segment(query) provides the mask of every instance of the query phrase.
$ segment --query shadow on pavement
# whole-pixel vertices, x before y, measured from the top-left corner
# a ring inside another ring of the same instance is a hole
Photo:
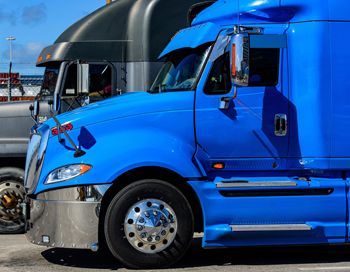
[[[228,249],[215,249],[205,250],[200,247],[201,240],[196,238],[186,257],[178,264],[173,268],[183,268],[230,265],[252,265],[256,266],[265,265],[274,265],[307,264],[311,263],[316,264],[345,262],[349,261],[350,251],[350,246],[304,246],[276,247],[252,247]],[[64,266],[72,267],[101,269],[116,270],[123,267],[115,260],[109,256],[104,256],[87,250],[67,249],[62,249],[56,248],[43,251],[42,256],[51,263]]]

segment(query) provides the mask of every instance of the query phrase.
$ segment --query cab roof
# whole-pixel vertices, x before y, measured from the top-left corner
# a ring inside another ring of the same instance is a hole
[[[192,25],[202,24],[208,22],[214,22],[220,25],[224,25],[262,23],[289,23],[311,21],[350,21],[350,1],[346,0],[219,0],[199,14],[194,20]]]
[[[118,0],[99,9],[78,21],[63,32],[57,39],[54,44],[42,50],[37,62],[37,66],[44,66],[52,62],[59,62],[67,60],[100,61],[106,60],[111,61],[156,61],[159,54],[171,38],[178,30],[187,26],[187,11],[194,4],[205,0]]]
[[[159,56],[161,58],[174,51],[184,48],[194,48],[206,43],[215,41],[218,34],[222,29],[232,27],[235,25],[250,25],[271,23],[275,24],[277,23],[282,24],[319,21],[350,21],[350,0],[219,0],[200,13],[196,17],[192,22],[192,26],[182,30],[176,35]]]

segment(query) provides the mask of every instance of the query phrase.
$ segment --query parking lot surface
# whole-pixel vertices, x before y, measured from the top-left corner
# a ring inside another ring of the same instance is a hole
[[[294,271],[350,271],[350,246],[284,247],[242,248],[230,249],[226,250],[220,249],[204,250],[200,248],[200,239],[196,239],[191,249],[183,261],[173,268],[160,271],[214,271],[218,272],[235,271],[247,271],[251,272],[260,271]],[[23,235],[0,235],[0,272],[20,271],[51,272],[68,271],[72,272],[77,271],[109,271],[113,270],[124,271],[128,270],[119,265],[115,260],[109,257],[99,255],[87,250],[51,249],[30,244]]]

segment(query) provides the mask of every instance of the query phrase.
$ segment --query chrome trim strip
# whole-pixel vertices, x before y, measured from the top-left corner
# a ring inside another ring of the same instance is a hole
[[[265,225],[230,225],[231,231],[236,232],[245,232],[264,231],[308,231],[312,230],[312,227],[306,224],[269,224]]]
[[[238,181],[236,182],[221,182],[216,184],[217,189],[218,188],[243,188],[262,187],[293,187],[297,186],[297,182],[285,181],[268,181],[254,182],[250,182]]]

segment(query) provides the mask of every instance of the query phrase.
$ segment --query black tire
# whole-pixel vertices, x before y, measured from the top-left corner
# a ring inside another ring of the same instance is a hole
[[[23,188],[24,184],[24,170],[17,168],[8,167],[4,168],[0,168],[0,186],[10,182],[15,185],[20,187]],[[0,219],[0,234],[19,234],[24,233],[25,229],[25,224],[23,216],[22,216],[20,220],[9,221],[5,221]],[[1,201],[0,205],[2,205]]]
[[[194,231],[194,219],[190,204],[185,197],[177,188],[170,184],[160,180],[153,180],[143,180],[130,184],[118,193],[112,200],[106,212],[104,228],[105,236],[108,247],[113,256],[126,266],[130,268],[138,269],[143,268],[163,268],[168,267],[179,261],[184,255],[191,244]],[[177,229],[175,237],[172,243],[169,243],[168,247],[157,253],[146,253],[136,250],[129,242],[126,237],[124,230],[124,221],[129,209],[139,201],[146,199],[158,199],[170,206],[176,214],[177,222]]]

